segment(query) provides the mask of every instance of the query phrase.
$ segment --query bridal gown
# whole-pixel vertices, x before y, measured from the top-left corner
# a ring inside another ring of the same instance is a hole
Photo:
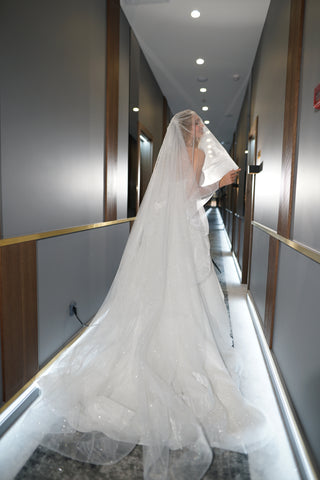
[[[42,394],[36,422],[46,434],[42,440],[43,445],[77,460],[99,464],[117,462],[138,444],[143,445],[144,478],[148,480],[161,479],[200,479],[212,461],[212,446],[244,453],[259,447],[264,441],[265,419],[262,413],[243,398],[238,386],[240,361],[231,343],[228,317],[221,289],[213,268],[209,250],[208,224],[203,205],[218,186],[218,180],[227,172],[238,167],[205,126],[198,146],[206,153],[200,185],[196,184],[194,171],[186,147],[186,137],[193,138],[195,113],[186,110],[172,118],[151,179],[129,238],[116,276],[106,299],[85,332],[71,348],[67,350],[39,381]]]

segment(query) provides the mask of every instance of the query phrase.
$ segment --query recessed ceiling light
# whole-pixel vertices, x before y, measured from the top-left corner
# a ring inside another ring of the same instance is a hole
[[[200,82],[207,82],[208,80],[208,78],[206,77],[199,76],[198,78],[197,76],[197,81]]]
[[[133,107],[132,111],[133,110],[135,112],[139,112],[139,108],[137,107]]]
[[[205,120],[204,123],[205,124],[207,125],[211,123],[210,122],[209,120]]]
[[[232,77],[234,81],[238,81],[240,78],[240,74],[236,73],[232,75]]]
[[[204,64],[204,59],[200,58],[199,57],[196,61],[197,64],[200,65]]]
[[[248,154],[248,150],[244,150],[246,151],[243,153]]]
[[[201,93],[203,93],[207,92],[207,88],[203,87],[201,87],[200,90]]]
[[[197,10],[193,10],[191,13],[191,17],[194,18],[199,18],[200,16],[200,12]]]
[[[208,109],[208,106],[203,106],[202,109],[204,111],[208,111],[209,107]]]

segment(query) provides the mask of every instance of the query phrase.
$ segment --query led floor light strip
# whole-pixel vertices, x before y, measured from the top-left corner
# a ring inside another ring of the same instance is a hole
[[[4,434],[18,419],[40,395],[40,391],[38,387],[33,386],[28,389],[21,394],[0,416],[0,437],[4,435]]]

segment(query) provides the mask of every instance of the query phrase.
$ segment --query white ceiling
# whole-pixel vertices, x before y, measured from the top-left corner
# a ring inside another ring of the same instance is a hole
[[[209,127],[217,137],[227,148],[230,144],[237,120],[261,33],[269,5],[270,0],[121,0],[121,6],[134,32],[162,91],[173,113],[189,108],[198,112],[202,118],[210,121]],[[201,16],[195,20],[189,15],[193,9],[200,10]],[[203,65],[197,65],[195,60],[200,57],[206,61]],[[206,104],[210,109],[205,113],[200,108]],[[207,87],[207,93],[200,93],[200,87]],[[236,82],[233,78],[235,74],[240,76]],[[208,78],[204,83],[198,80],[202,78]]]

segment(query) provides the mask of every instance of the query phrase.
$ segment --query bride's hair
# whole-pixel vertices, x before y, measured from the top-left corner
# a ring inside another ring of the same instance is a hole
[[[174,119],[175,118],[179,125],[183,138],[185,142],[186,146],[197,146],[197,140],[195,136],[195,127],[197,115],[194,111],[190,110],[185,110],[175,115]]]

